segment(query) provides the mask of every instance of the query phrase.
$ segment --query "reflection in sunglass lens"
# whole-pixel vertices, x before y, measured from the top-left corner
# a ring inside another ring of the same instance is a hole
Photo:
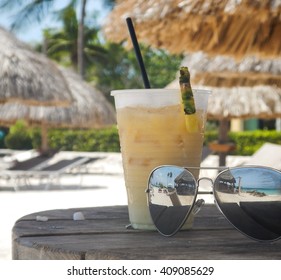
[[[281,172],[270,168],[260,167],[237,167],[221,172],[216,179],[214,183],[214,193],[217,204],[227,219],[240,231],[250,237],[257,240],[277,240],[281,235]]]
[[[152,171],[148,183],[148,200],[151,217],[158,231],[164,235],[170,236],[176,233],[184,223],[195,201],[197,190],[196,181],[191,173],[184,168],[173,166],[162,166]]]

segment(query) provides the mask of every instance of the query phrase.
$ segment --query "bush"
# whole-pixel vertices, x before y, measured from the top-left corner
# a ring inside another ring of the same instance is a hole
[[[6,148],[22,150],[31,149],[33,148],[31,135],[26,125],[23,121],[18,121],[15,125],[11,127],[9,132],[7,136],[6,136],[4,140]]]
[[[48,132],[48,139],[49,147],[56,150],[77,151],[89,151],[112,152],[120,152],[120,146],[118,133],[116,125],[108,128],[83,130],[77,129],[78,130],[60,129],[50,129]],[[32,148],[37,149],[41,147],[41,133],[39,128],[28,128],[26,124],[22,121],[18,121],[15,125],[11,127],[8,135],[4,138],[5,144],[7,148],[23,150],[32,149]]]
[[[102,129],[80,130],[60,130],[58,129],[49,131],[49,144],[51,148],[63,150],[74,151],[89,151],[112,152],[120,152],[120,146],[118,132],[116,126]]]
[[[237,146],[236,150],[236,154],[243,155],[251,155],[255,152],[266,142],[274,143],[277,144],[281,144],[281,132],[277,131],[270,130],[266,131],[258,130],[256,131],[250,131],[240,132],[232,133],[234,132],[229,133],[229,136],[231,140],[235,142]]]
[[[281,144],[281,131],[267,130],[268,131],[262,130],[257,130],[255,131],[230,132],[229,132],[228,136],[230,141],[236,144],[236,150],[231,154],[240,155],[251,155],[257,151],[265,142],[268,142],[277,144]],[[209,131],[205,133],[205,145],[212,141],[218,140],[218,131]]]
[[[48,139],[50,148],[57,150],[76,151],[88,151],[111,152],[120,152],[120,145],[117,127],[113,125],[112,127],[100,129],[90,129],[86,130],[52,129],[48,131]],[[240,155],[251,155],[255,152],[266,142],[281,144],[281,132],[270,130],[257,130],[255,131],[229,132],[229,140],[236,144],[236,150],[231,154]],[[26,125],[22,122],[19,122],[10,128],[10,132],[4,139],[7,148],[16,149],[24,149],[39,148],[41,144],[41,140],[40,129],[28,129]],[[205,132],[205,145],[218,139],[218,132],[214,130]]]

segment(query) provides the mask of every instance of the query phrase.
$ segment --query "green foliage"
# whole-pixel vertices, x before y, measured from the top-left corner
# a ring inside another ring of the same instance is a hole
[[[32,149],[32,139],[29,131],[26,125],[23,121],[18,121],[15,125],[11,127],[9,133],[5,138],[5,145],[7,148],[14,149],[23,150],[28,149]]]
[[[239,155],[251,155],[255,152],[266,142],[274,143],[281,145],[281,132],[272,130],[257,130],[255,131],[230,132],[228,135],[230,141],[236,144],[236,150],[232,154]],[[218,135],[217,131],[209,131],[205,133],[205,144],[207,144],[218,139]]]
[[[77,68],[78,58],[78,51],[77,46],[79,27],[76,11],[72,5],[68,5],[63,9],[59,13],[59,20],[63,22],[62,28],[58,29],[45,29],[44,32],[45,44],[47,55],[61,64],[70,67]],[[98,37],[98,33],[99,29],[94,26],[84,26],[84,48],[83,53],[85,66],[89,67],[93,62],[100,61],[101,63],[105,61],[106,53],[105,49],[100,42]],[[41,46],[37,46],[37,49],[43,48]]]
[[[281,132],[270,130],[259,130],[255,131],[245,131],[243,132],[229,133],[229,138],[237,144],[236,154],[245,155],[251,155],[257,150],[266,142],[274,143],[277,144],[281,144]]]
[[[120,145],[117,127],[113,125],[112,127],[100,129],[80,130],[58,129],[53,129],[48,132],[49,147],[57,150],[76,151],[88,151],[111,152],[120,152]],[[266,142],[281,144],[281,132],[272,130],[255,130],[257,131],[229,132],[229,137],[230,141],[236,144],[236,150],[232,154],[239,155],[251,155],[255,152]],[[40,129],[27,129],[25,123],[20,121],[15,125],[10,128],[10,132],[5,138],[5,144],[7,148],[16,149],[24,149],[39,148],[41,144],[41,140]],[[205,145],[218,139],[218,131],[207,131],[205,134]]]
[[[206,145],[210,142],[215,141],[218,139],[218,132],[214,130],[207,130],[209,131],[205,131],[204,138],[204,145]]]
[[[110,91],[114,89],[137,88],[144,88],[139,66],[135,55],[134,50],[127,50],[120,44],[110,43],[106,43],[105,48],[107,52],[107,58],[106,62],[102,61],[96,61],[92,66],[87,69],[87,77],[94,82],[99,89],[105,94],[108,99],[112,101],[109,97],[110,95]],[[163,50],[157,50],[141,44],[141,50],[150,83],[152,88],[163,88],[173,80],[174,80],[182,59],[182,55],[172,55]]]
[[[136,75],[136,65],[133,63],[129,52],[125,50],[121,44],[108,43],[104,45],[108,54],[107,59],[105,63],[97,61],[97,62],[92,64],[92,66],[88,68],[86,74],[87,78],[93,81],[98,89],[105,93],[106,97],[112,101],[114,100],[109,98],[110,92],[112,89],[137,88],[143,87],[140,75]]]
[[[109,128],[85,130],[53,129],[48,131],[48,137],[49,147],[56,150],[77,151],[89,151],[112,152],[120,152],[120,146],[118,133],[116,125]],[[20,121],[10,128],[10,132],[5,138],[5,144],[7,148],[23,150],[26,149],[38,149],[41,145],[41,133],[39,128],[32,128],[28,129],[25,123]]]
[[[164,87],[176,78],[176,75],[179,70],[179,67],[183,57],[182,55],[173,55],[166,51],[162,49],[154,49],[147,46],[142,46],[143,55],[144,62],[146,66],[148,75],[150,80],[151,88],[162,88]],[[139,70],[139,65],[138,68]]]
[[[72,151],[89,151],[112,152],[120,152],[120,146],[118,132],[116,126],[112,127],[103,129],[81,130],[70,130],[54,129],[49,132],[49,143],[50,147],[56,149]]]
[[[32,147],[35,149],[40,149],[41,145],[41,130],[38,128],[30,128],[29,130],[29,134],[31,138],[32,142]]]

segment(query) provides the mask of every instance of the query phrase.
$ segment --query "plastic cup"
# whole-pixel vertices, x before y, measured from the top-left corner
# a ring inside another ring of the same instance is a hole
[[[131,89],[129,90],[115,90],[111,92],[115,99],[115,104],[117,115],[117,120],[121,149],[126,188],[127,192],[129,217],[132,227],[136,229],[155,229],[149,213],[149,210],[145,191],[147,187],[147,182],[149,174],[155,167],[166,164],[173,165],[199,167],[201,161],[205,122],[206,118],[206,112],[210,91],[193,89],[197,114],[192,117],[194,121],[190,120],[192,126],[187,125],[181,102],[180,90],[172,89]],[[191,226],[192,221],[189,221],[187,228]],[[197,177],[198,173],[193,175]]]

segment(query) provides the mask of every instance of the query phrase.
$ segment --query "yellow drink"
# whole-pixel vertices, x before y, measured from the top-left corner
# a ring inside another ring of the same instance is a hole
[[[196,114],[197,128],[189,130],[186,124],[185,116],[181,106],[177,91],[171,91],[175,99],[173,102],[163,101],[161,105],[141,104],[134,106],[129,103],[119,107],[116,103],[117,111],[117,119],[121,148],[126,187],[128,198],[129,217],[131,223],[134,228],[145,229],[152,229],[154,226],[150,217],[145,190],[146,190],[148,177],[151,171],[157,166],[165,164],[183,166],[199,166],[201,158],[204,130],[205,110],[197,110]],[[157,98],[161,99],[161,92]],[[146,95],[147,99],[150,96]]]

